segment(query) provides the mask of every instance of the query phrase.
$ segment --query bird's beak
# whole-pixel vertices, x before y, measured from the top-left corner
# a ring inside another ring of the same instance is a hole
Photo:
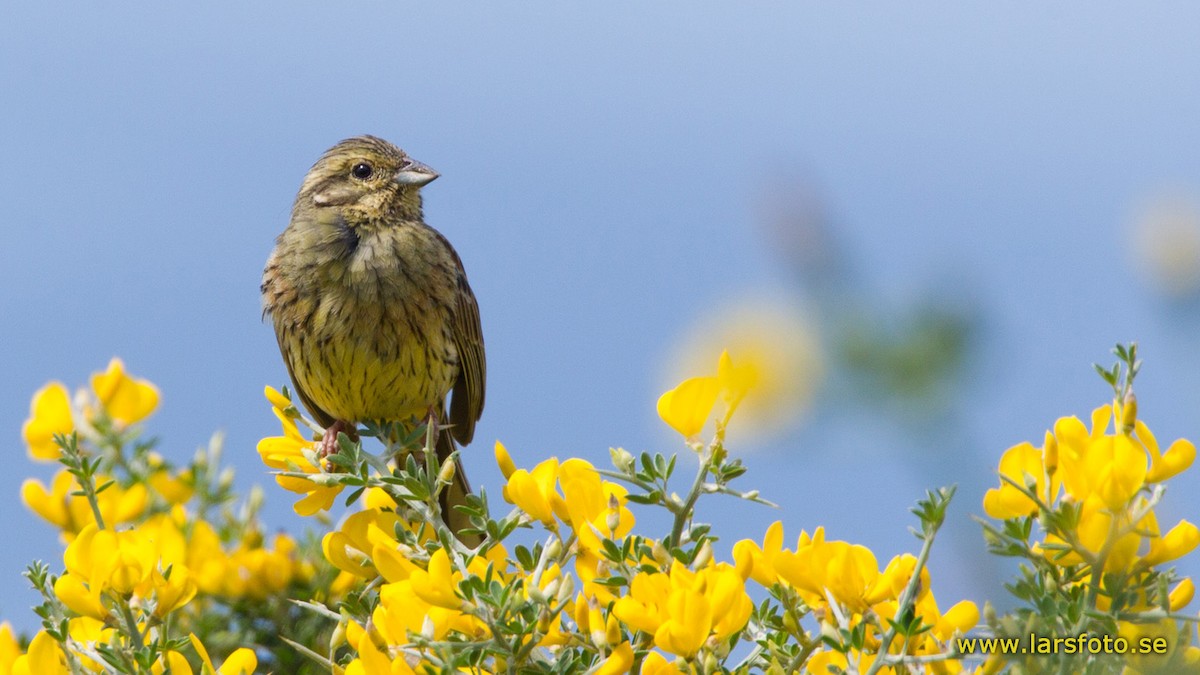
[[[410,158],[403,167],[395,174],[394,178],[395,182],[402,185],[423,186],[439,177],[439,174],[431,168]]]

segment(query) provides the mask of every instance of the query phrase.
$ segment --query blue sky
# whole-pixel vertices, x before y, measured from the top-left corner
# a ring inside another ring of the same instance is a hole
[[[241,486],[269,482],[253,445],[278,430],[260,392],[287,379],[270,330],[260,320],[260,272],[304,172],[321,152],[341,138],[367,132],[391,139],[443,175],[426,190],[426,219],[455,242],[480,302],[489,364],[488,406],[465,460],[475,483],[498,492],[490,445],[501,438],[522,466],[555,454],[605,461],[610,444],[637,450],[684,450],[653,412],[673,347],[699,314],[734,297],[786,288],[790,279],[762,234],[755,207],[781,166],[793,167],[816,187],[867,286],[884,306],[903,304],[949,285],[968,288],[985,320],[978,362],[961,402],[963,447],[936,447],[879,416],[817,408],[800,431],[747,456],[748,477],[781,511],[717,502],[705,512],[732,543],[783,517],[789,537],[824,523],[832,537],[868,544],[883,558],[915,548],[907,507],[936,482],[960,483],[953,536],[933,557],[934,588],[945,601],[1000,597],[995,579],[979,573],[969,552],[983,547],[971,521],[1002,450],[1022,440],[1037,441],[1058,415],[1085,415],[1108,396],[1090,367],[1117,341],[1139,339],[1148,362],[1138,388],[1142,415],[1161,438],[1196,437],[1200,387],[1195,307],[1167,301],[1138,275],[1130,257],[1130,223],[1140,204],[1167,186],[1200,194],[1200,47],[1193,35],[1200,8],[1183,2],[1140,7],[1085,3],[989,6],[955,3],[815,6],[797,3],[518,4],[257,2],[117,11],[112,5],[6,4],[0,11],[0,187],[7,241],[0,249],[1,424],[12,459],[0,478],[0,511],[15,545],[0,549],[0,615],[27,629],[35,625],[21,570],[34,557],[61,563],[55,534],[26,511],[17,497],[21,479],[52,472],[25,459],[19,433],[32,391],[51,378],[79,385],[115,355],[163,389],[163,407],[148,425],[165,454],[181,462],[221,428]],[[1161,520],[1197,519],[1196,475],[1184,474],[1169,494]],[[270,489],[267,516],[275,526],[296,528],[288,495]]]

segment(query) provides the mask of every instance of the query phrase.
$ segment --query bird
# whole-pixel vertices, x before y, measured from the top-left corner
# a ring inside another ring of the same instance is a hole
[[[426,421],[435,428],[438,465],[471,441],[485,402],[486,364],[479,308],[460,257],[446,237],[425,222],[420,191],[440,175],[385,139],[366,135],[343,140],[322,154],[303,179],[292,208],[290,222],[278,237],[266,263],[261,286],[264,319],[269,316],[294,389],[314,420],[327,429],[322,440],[322,457],[336,451],[339,431],[355,438],[358,423]],[[456,454],[454,477],[441,494],[443,519],[462,541],[469,520],[453,507],[463,503],[470,488]]]

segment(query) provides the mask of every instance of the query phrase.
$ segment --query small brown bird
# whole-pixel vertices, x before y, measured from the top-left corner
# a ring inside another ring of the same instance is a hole
[[[298,396],[315,419],[328,428],[323,441],[323,453],[335,451],[338,431],[354,436],[356,422],[428,419],[436,426],[450,428],[438,431],[437,453],[441,461],[454,451],[454,440],[468,445],[484,405],[486,364],[478,307],[459,256],[444,236],[424,222],[420,189],[440,175],[387,141],[369,135],[345,140],[328,150],[308,172],[296,197],[289,225],[279,236],[265,269],[261,288],[265,313],[273,322],[279,346]],[[456,533],[466,526],[466,519],[452,508],[470,491],[460,464],[452,485],[441,493],[444,518]],[[445,399],[453,391],[447,411]]]

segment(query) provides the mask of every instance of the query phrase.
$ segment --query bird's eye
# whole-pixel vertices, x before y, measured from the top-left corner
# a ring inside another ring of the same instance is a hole
[[[353,166],[351,172],[354,177],[361,180],[369,179],[373,174],[373,167],[368,162],[359,162]]]

